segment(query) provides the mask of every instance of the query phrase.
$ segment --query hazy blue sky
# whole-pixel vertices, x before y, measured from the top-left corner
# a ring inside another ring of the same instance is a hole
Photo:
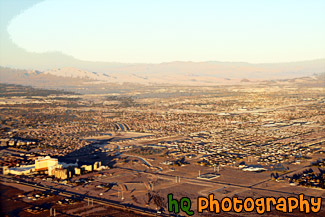
[[[41,53],[46,52],[58,51],[82,60],[116,62],[131,62],[154,63],[173,61],[242,61],[255,63],[264,62],[281,62],[325,58],[325,0],[184,0],[44,0],[21,12],[8,22],[1,22],[5,27],[13,43],[29,52]],[[12,49],[8,45],[5,49]]]

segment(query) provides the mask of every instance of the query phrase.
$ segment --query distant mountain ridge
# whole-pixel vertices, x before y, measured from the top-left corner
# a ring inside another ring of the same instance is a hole
[[[141,76],[145,73],[165,73],[184,74],[184,73],[204,75],[208,74],[221,77],[227,77],[226,74],[230,77],[236,78],[237,77],[243,78],[247,77],[254,78],[277,78],[285,76],[290,77],[296,77],[297,73],[300,76],[308,76],[313,73],[320,73],[325,71],[325,58],[319,59],[293,62],[275,63],[258,63],[258,64],[242,62],[231,62],[211,61],[201,62],[183,61],[165,62],[157,64],[147,63],[124,63],[100,62],[82,61],[58,52],[49,52],[51,53],[37,54],[28,54],[34,57],[32,61],[24,61],[27,57],[23,57],[20,62],[15,64],[8,62],[4,62],[6,58],[0,59],[0,65],[4,67],[34,70],[44,71],[48,71],[59,68],[72,67],[91,72],[99,72],[107,74],[116,73],[134,73]]]
[[[2,83],[23,84],[38,86],[42,86],[51,85],[49,86],[62,85],[59,87],[72,86],[80,86],[80,88],[85,85],[103,84],[107,83],[116,84],[131,83],[145,85],[165,84],[172,85],[195,85],[204,86],[230,84],[240,84],[265,80],[284,79],[291,79],[304,77],[308,77],[325,72],[325,58],[318,60],[306,61],[287,63],[277,63],[255,64],[239,62],[219,62],[215,61],[205,62],[185,62],[179,61],[156,64],[126,64],[92,63],[93,67],[86,66],[76,67],[72,66],[66,67],[61,67],[48,70],[23,70],[0,67],[0,77]]]
[[[42,72],[45,74],[49,74],[57,76],[66,77],[86,79],[96,80],[109,81],[110,76],[104,73],[90,72],[72,67],[65,67],[63,68],[53,69],[48,71]]]

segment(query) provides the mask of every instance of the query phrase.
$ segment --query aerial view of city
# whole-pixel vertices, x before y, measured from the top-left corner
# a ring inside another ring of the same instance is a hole
[[[123,0],[119,1],[51,0],[0,0],[0,216],[7,216],[216,216],[325,216],[325,17],[322,12],[324,1],[253,1],[207,1],[185,0],[175,1]]]

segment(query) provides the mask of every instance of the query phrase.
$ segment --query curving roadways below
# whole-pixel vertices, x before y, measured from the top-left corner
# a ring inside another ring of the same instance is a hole
[[[149,209],[127,204],[122,204],[118,202],[102,198],[81,194],[74,192],[56,188],[52,187],[43,186],[36,183],[27,182],[23,180],[12,177],[9,177],[1,175],[1,181],[8,180],[6,181],[12,182],[16,182],[22,185],[29,186],[37,189],[44,190],[57,191],[60,195],[67,196],[73,196],[81,198],[85,201],[89,199],[93,200],[93,202],[99,204],[111,207],[128,212],[132,212],[136,214],[140,214],[144,216],[157,216],[157,214],[156,210]],[[176,216],[176,215],[160,213],[159,216]]]

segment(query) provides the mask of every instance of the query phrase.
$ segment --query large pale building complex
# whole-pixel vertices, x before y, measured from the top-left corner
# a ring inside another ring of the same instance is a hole
[[[54,158],[49,157],[51,156],[47,156],[45,157],[41,157],[35,160],[35,171],[49,170],[49,168],[54,168],[58,166],[58,159]]]
[[[59,179],[67,179],[72,177],[75,175],[81,175],[84,173],[95,171],[98,171],[109,168],[106,166],[102,166],[100,161],[96,162],[92,165],[93,164],[87,165],[82,165],[79,167],[77,162],[75,163],[67,163],[61,162],[60,165],[57,158],[52,158],[49,156],[44,157],[39,157],[36,159],[34,164],[30,165],[23,165],[19,167],[14,167],[10,168],[7,166],[0,167],[0,173],[7,175],[8,174],[16,175],[20,175],[39,174],[37,173],[46,174],[49,176],[53,176]]]

